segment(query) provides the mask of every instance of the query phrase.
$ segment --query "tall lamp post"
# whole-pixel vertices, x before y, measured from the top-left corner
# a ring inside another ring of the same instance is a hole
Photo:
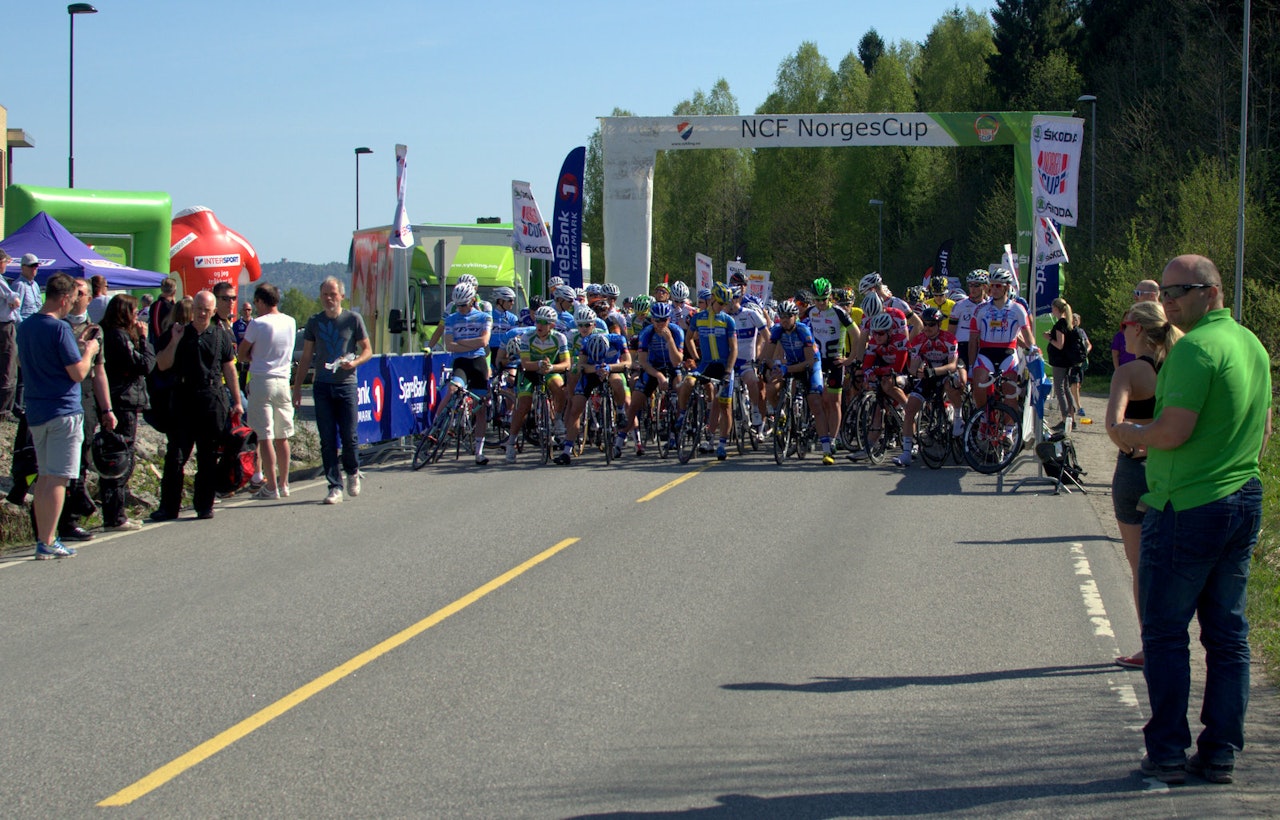
[[[1091,168],[1090,227],[1090,256],[1093,257],[1095,249],[1096,207],[1096,139],[1097,135],[1096,112],[1096,105],[1097,97],[1093,95],[1081,95],[1076,102],[1086,102],[1091,104],[1090,122],[1091,140],[1091,157],[1090,164]]]
[[[98,11],[93,5],[86,3],[74,3],[67,6],[70,23],[69,68],[69,126],[68,159],[68,188],[74,188],[74,152],[73,148],[74,130],[74,23],[76,15],[85,14],[94,14]]]
[[[871,199],[868,203],[869,206],[874,206],[878,208],[878,257],[879,261],[877,271],[883,275],[883,207],[885,203],[881,200],[877,199]]]
[[[373,153],[372,149],[364,146],[354,148],[355,160],[355,201],[356,223],[356,230],[359,230],[360,183],[359,168],[359,160],[362,155]]]

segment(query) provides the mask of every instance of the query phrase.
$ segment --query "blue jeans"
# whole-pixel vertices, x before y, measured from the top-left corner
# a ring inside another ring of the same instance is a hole
[[[313,396],[317,429],[320,441],[324,473],[330,488],[342,488],[342,471],[349,475],[359,471],[357,427],[358,420],[357,401],[357,386],[355,382],[335,384],[316,381],[313,385]],[[341,443],[341,473],[339,469],[339,443]]]
[[[1191,741],[1187,718],[1190,685],[1189,622],[1197,614],[1206,655],[1207,678],[1200,720],[1204,727],[1196,743],[1202,761],[1217,764],[1232,764],[1244,741],[1244,720],[1250,686],[1250,655],[1245,605],[1251,555],[1260,530],[1262,493],[1260,481],[1254,477],[1229,497],[1177,513],[1169,504],[1162,510],[1149,509],[1143,521],[1139,581],[1145,675],[1152,715],[1144,729],[1148,757],[1157,764],[1182,763]]]

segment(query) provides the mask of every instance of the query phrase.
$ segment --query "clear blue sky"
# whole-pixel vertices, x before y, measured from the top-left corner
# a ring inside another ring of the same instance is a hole
[[[394,144],[409,146],[408,216],[415,222],[470,222],[481,215],[511,220],[510,180],[529,180],[546,211],[562,159],[574,146],[585,145],[601,117],[618,107],[646,116],[668,115],[676,104],[725,77],[743,112],[753,111],[771,91],[779,63],[811,40],[835,67],[871,27],[888,43],[922,40],[954,2],[922,0],[888,2],[696,0],[621,3],[604,0],[467,3],[295,0],[98,0],[99,14],[77,16],[75,52],[75,187],[169,192],[175,210],[202,204],[251,241],[264,261],[344,262],[355,218],[355,146],[370,146],[376,153],[361,158],[361,225],[389,224],[395,205]],[[10,127],[26,130],[36,147],[14,151],[13,183],[66,186],[68,139],[68,17],[65,1],[12,0],[3,13],[6,53],[0,75],[0,104],[8,109]]]

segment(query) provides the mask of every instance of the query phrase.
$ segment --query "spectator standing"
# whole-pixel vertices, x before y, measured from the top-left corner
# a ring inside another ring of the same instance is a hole
[[[148,338],[154,351],[159,349],[161,333],[169,326],[165,323],[169,313],[173,308],[176,302],[177,282],[173,277],[166,277],[160,284],[160,296],[151,307],[148,316]]]
[[[316,423],[321,445],[322,461],[329,489],[323,503],[330,505],[341,503],[343,490],[342,473],[346,475],[346,492],[353,497],[358,496],[361,488],[359,468],[357,427],[358,411],[356,368],[372,357],[372,348],[361,316],[343,308],[344,288],[336,277],[327,277],[319,288],[323,311],[310,317],[305,327],[303,349],[292,388],[292,398],[295,408],[300,404],[304,377],[311,365],[313,356],[317,358],[313,388]],[[339,444],[341,448],[341,464],[339,464]]]
[[[35,282],[40,261],[34,253],[26,253],[21,257],[20,274],[11,288],[19,298],[16,321],[21,322],[34,315],[41,309],[43,298],[40,286]],[[23,378],[21,370],[21,358],[20,356],[18,374],[13,405],[20,410],[25,407]]]
[[[238,351],[247,329],[253,318],[253,305],[249,302],[243,302],[238,316],[231,324],[233,338]],[[239,377],[239,382],[242,395],[246,393],[247,383],[250,372],[247,363],[238,353],[237,369]]]
[[[154,297],[148,293],[144,293],[139,299],[137,313],[137,319],[147,326],[149,323],[151,307],[154,303]]]
[[[173,390],[173,417],[167,443],[159,507],[150,515],[153,522],[177,519],[183,495],[183,469],[195,448],[197,464],[193,493],[193,502],[198,519],[210,519],[214,516],[215,484],[219,446],[228,424],[229,413],[241,413],[242,409],[235,369],[235,357],[230,332],[214,323],[215,299],[212,293],[201,290],[193,300],[193,318],[190,324],[173,326],[169,342],[156,355],[156,368],[161,371],[174,370],[179,378]]]
[[[1079,364],[1076,347],[1074,343],[1073,318],[1074,314],[1070,305],[1064,298],[1054,298],[1051,304],[1051,314],[1055,322],[1051,329],[1045,334],[1049,342],[1047,353],[1055,393],[1062,420],[1058,425],[1060,429],[1065,427],[1067,420],[1074,417],[1077,405],[1068,383],[1068,372],[1071,367]]]
[[[4,277],[0,275],[0,421],[9,420],[12,416],[17,380],[18,355],[16,339],[17,333],[17,310],[21,302],[20,298]],[[12,262],[12,257],[0,248],[0,273]]]
[[[103,353],[101,349],[92,363],[89,375],[80,382],[80,391],[84,434],[81,449],[80,470],[78,476],[68,483],[66,498],[58,523],[58,535],[61,540],[81,542],[92,540],[94,536],[80,524],[80,516],[92,514],[95,510],[84,484],[91,455],[90,450],[92,439],[100,424],[110,429],[115,419],[105,411],[109,407],[108,387],[103,366]],[[89,320],[87,311],[91,300],[90,283],[82,278],[75,278],[75,293],[70,310],[65,318],[78,345],[82,345],[90,335],[96,335],[101,346],[100,327]]]
[[[247,364],[253,387],[248,399],[248,423],[258,436],[259,460],[264,485],[251,497],[258,499],[273,499],[289,495],[288,481],[290,457],[289,439],[294,431],[294,412],[289,381],[296,336],[296,322],[292,317],[279,311],[280,293],[274,285],[263,283],[255,289],[254,302],[257,318],[248,323],[237,351],[237,359]]]
[[[38,526],[35,558],[40,559],[72,557],[77,553],[56,537],[57,524],[63,507],[67,482],[79,475],[84,422],[79,384],[89,373],[100,347],[97,338],[87,338],[82,349],[76,342],[69,325],[63,320],[70,310],[76,290],[73,280],[65,274],[54,274],[46,284],[46,298],[40,309],[25,320],[18,330],[19,355],[27,381],[27,418],[36,452],[38,475],[34,492],[34,510]]]
[[[1111,348],[1113,371],[1136,357],[1124,350],[1124,330],[1122,326],[1112,339]],[[1159,298],[1159,284],[1153,280],[1145,279],[1137,283],[1133,292],[1133,297],[1136,302],[1157,302]]]
[[[129,294],[119,294],[110,299],[102,322],[105,372],[109,387],[110,406],[114,417],[114,431],[123,438],[131,454],[135,451],[138,414],[149,407],[145,378],[155,364],[155,358],[146,336],[148,326],[135,314],[137,299]],[[141,529],[142,521],[127,518],[127,492],[134,465],[132,457],[127,472],[117,479],[100,478],[99,487],[104,527],[107,531],[129,531]]]
[[[1150,425],[1119,423],[1112,437],[1123,447],[1148,449],[1145,503],[1139,575],[1144,661],[1151,715],[1144,729],[1147,756],[1142,761],[1143,773],[1167,783],[1183,783],[1187,769],[1213,783],[1232,782],[1235,756],[1243,747],[1250,674],[1246,593],[1252,553],[1260,530],[1262,498],[1259,461],[1272,427],[1270,357],[1255,335],[1236,322],[1224,305],[1221,276],[1212,260],[1189,254],[1173,259],[1163,270],[1160,298],[1169,320],[1186,334],[1173,346],[1157,378],[1155,419]],[[1199,618],[1201,641],[1206,651],[1206,679],[1201,717],[1203,727],[1190,760],[1185,753],[1192,742],[1187,719],[1190,682],[1188,625],[1193,614]]]
[[[1088,418],[1081,400],[1081,391],[1083,379],[1083,374],[1089,365],[1089,356],[1092,350],[1092,345],[1087,333],[1081,325],[1081,317],[1078,313],[1074,313],[1072,319],[1072,331],[1075,335],[1073,340],[1078,346],[1080,362],[1067,370],[1068,383],[1081,423],[1090,424],[1092,420]]]
[[[92,299],[88,307],[89,322],[100,325],[111,297],[108,294],[108,285],[105,277],[99,274],[95,274],[89,280],[92,293]]]
[[[1106,418],[1108,432],[1115,441],[1116,425],[1121,421],[1147,425],[1153,420],[1158,372],[1173,345],[1183,333],[1168,321],[1162,307],[1156,302],[1137,302],[1128,310],[1122,323],[1125,345],[1137,358],[1117,369],[1112,378]],[[1135,606],[1140,599],[1138,582],[1142,524],[1141,496],[1147,492],[1145,472],[1146,451],[1125,446],[1116,441],[1119,450],[1112,482],[1113,508],[1131,571]],[[1120,656],[1115,660],[1121,667],[1142,669],[1144,654],[1140,651],[1130,656]]]

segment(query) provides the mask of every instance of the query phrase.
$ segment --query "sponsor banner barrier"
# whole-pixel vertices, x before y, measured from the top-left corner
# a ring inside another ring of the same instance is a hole
[[[551,262],[555,261],[554,252],[546,226],[528,182],[512,180],[513,213],[513,249],[517,254],[521,254],[530,259],[541,259]]]
[[[1050,217],[1061,225],[1077,225],[1079,172],[1083,139],[1083,121],[1075,118],[1038,115],[1032,118],[1030,146],[1032,167],[1032,194],[1035,217]]]
[[[437,386],[440,382],[442,369],[452,358],[447,355],[406,354],[375,356],[357,368],[358,423],[357,427],[358,441],[362,446],[420,433],[430,417],[424,417],[424,405],[429,408],[434,404]]]

